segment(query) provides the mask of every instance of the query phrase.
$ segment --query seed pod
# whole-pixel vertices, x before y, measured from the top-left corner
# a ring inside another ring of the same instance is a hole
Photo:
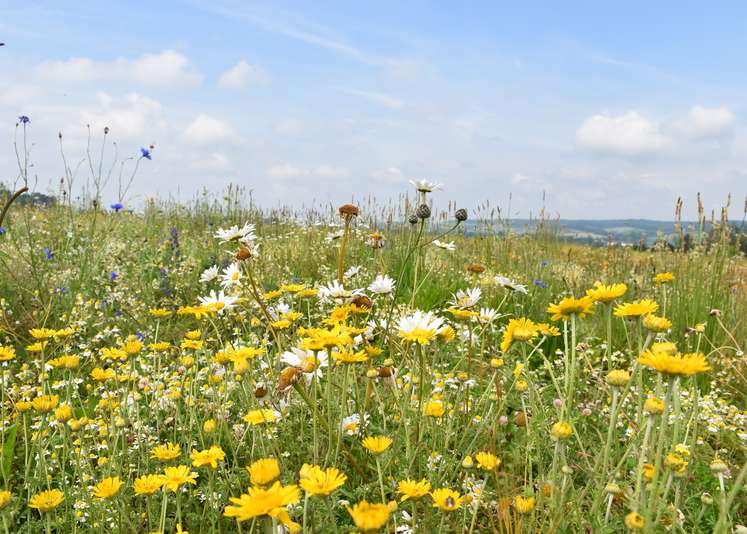
[[[409,216],[408,221],[411,225],[413,225],[417,224],[418,220],[418,218],[415,214]]]
[[[423,204],[418,207],[416,211],[416,215],[419,219],[424,220],[430,218],[431,214],[431,210],[429,206],[427,204]]]

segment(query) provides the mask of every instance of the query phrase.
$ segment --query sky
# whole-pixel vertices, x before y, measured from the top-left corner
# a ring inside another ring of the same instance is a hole
[[[471,210],[487,201],[515,217],[526,217],[544,207],[548,215],[566,218],[673,218],[676,198],[683,197],[685,218],[694,218],[699,190],[706,208],[719,210],[732,192],[731,219],[741,219],[747,186],[747,2],[720,2],[707,7],[701,2],[501,2],[497,1],[257,2],[233,0],[24,2],[0,0],[0,153],[0,181],[11,185],[18,175],[13,139],[19,139],[18,116],[30,116],[27,134],[37,191],[55,192],[64,173],[60,142],[78,192],[100,168],[113,169],[103,202],[117,202],[120,169],[126,183],[142,148],[153,144],[152,160],[141,160],[124,204],[135,206],[154,196],[186,202],[205,190],[218,194],[230,184],[240,184],[262,206],[338,203],[371,195],[383,201],[413,190],[408,180],[424,179],[443,184],[438,202],[452,201]],[[103,159],[100,155],[104,127],[110,128]],[[85,162],[90,126],[92,166]]]

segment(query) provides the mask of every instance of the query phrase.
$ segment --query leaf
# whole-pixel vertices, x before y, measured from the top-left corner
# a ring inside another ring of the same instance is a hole
[[[6,484],[10,477],[16,441],[17,431],[17,424],[12,425],[6,430],[4,438],[4,445],[2,451],[2,456],[0,456],[0,472],[2,472],[4,480]]]

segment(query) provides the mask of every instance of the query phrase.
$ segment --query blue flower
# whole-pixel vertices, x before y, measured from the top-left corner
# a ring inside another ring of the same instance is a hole
[[[118,275],[117,274],[115,271],[111,271],[113,272],[110,272],[109,277],[110,281],[115,281]]]
[[[538,279],[535,279],[533,282],[534,285],[544,289],[548,287],[548,284],[542,280]]]
[[[110,205],[110,208],[114,210],[116,212],[117,212],[124,208],[123,204],[119,203],[114,203]]]
[[[2,235],[6,233],[7,231],[5,227],[0,226],[0,235]]]
[[[18,117],[19,122],[23,124],[26,124],[31,122],[29,117],[25,115],[22,115]]]
[[[548,266],[550,262],[548,261],[550,260],[543,260],[541,264],[542,267],[544,267]]]
[[[140,157],[150,160],[152,160],[151,153],[149,149],[140,147],[141,152],[142,156]]]
[[[44,253],[47,260],[51,260],[54,258],[54,254],[49,248],[45,247],[43,250]]]

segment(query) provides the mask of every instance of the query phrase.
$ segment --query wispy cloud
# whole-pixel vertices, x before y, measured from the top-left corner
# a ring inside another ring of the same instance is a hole
[[[269,10],[228,0],[218,0],[211,2],[203,2],[199,0],[189,0],[192,5],[207,12],[233,19],[238,19],[259,27],[267,31],[283,35],[292,39],[325,49],[363,64],[371,65],[390,66],[398,64],[397,60],[369,53],[350,43],[336,31],[316,23],[296,13],[285,10],[275,9]]]
[[[349,95],[358,97],[379,105],[392,109],[401,109],[405,106],[405,102],[388,94],[379,92],[354,89],[353,88],[337,87],[339,91]]]

